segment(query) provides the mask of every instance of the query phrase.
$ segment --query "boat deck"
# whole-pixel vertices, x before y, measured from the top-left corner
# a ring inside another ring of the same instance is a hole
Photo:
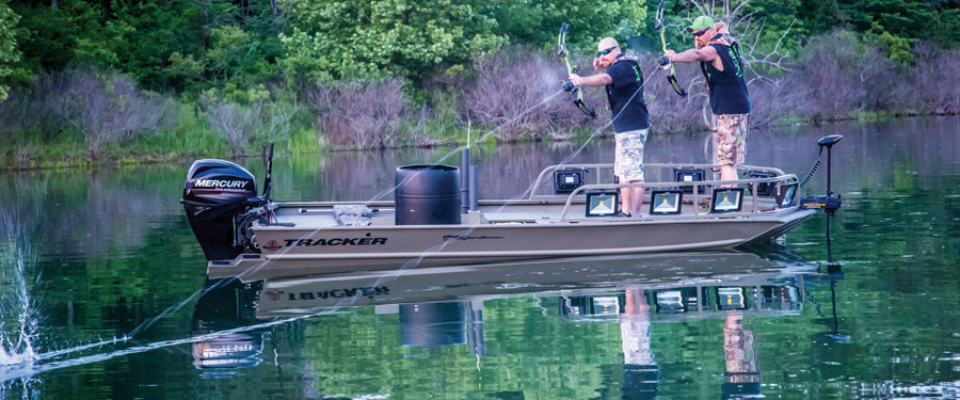
[[[571,223],[661,221],[672,219],[720,218],[738,216],[742,217],[744,213],[728,214],[710,214],[709,203],[694,207],[693,201],[685,201],[679,214],[667,216],[651,216],[648,211],[649,199],[644,202],[645,211],[641,216],[627,217],[586,217],[586,205],[582,196],[567,206],[565,197],[560,201],[539,200],[534,202],[526,201],[521,202],[498,200],[490,200],[480,201],[478,210],[462,216],[461,225],[510,224],[548,224]],[[333,205],[356,204],[363,203],[344,203],[316,202],[314,203],[280,203],[275,211],[277,225],[294,226],[304,228],[327,228],[339,226],[333,210]],[[388,226],[395,225],[395,210],[393,202],[379,202],[366,205],[371,209],[371,226]],[[757,204],[757,212],[746,212],[754,216],[777,209],[777,203],[771,199],[761,199]],[[743,210],[754,210],[754,203],[749,200],[744,200]]]

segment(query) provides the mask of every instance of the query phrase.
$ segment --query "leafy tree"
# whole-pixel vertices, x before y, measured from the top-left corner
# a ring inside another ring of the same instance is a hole
[[[845,23],[844,17],[840,9],[839,0],[801,0],[798,15],[806,29],[812,34],[817,34],[826,32],[837,28]]]
[[[506,36],[496,31],[497,21],[486,10],[491,2],[484,0],[455,1],[449,0],[338,0],[321,2],[293,0],[292,4],[296,12],[291,22],[293,30],[281,38],[287,54],[281,63],[289,82],[342,79],[380,79],[396,75],[421,77],[443,63],[461,63],[475,56],[497,50],[506,42]]]
[[[619,0],[598,2],[589,0],[570,0],[566,1],[548,0],[499,0],[494,2],[492,14],[499,24],[500,31],[505,33],[513,43],[528,44],[538,47],[546,45],[551,49],[555,42],[560,25],[565,22],[570,24],[574,30],[567,41],[592,48],[602,38],[608,36],[624,39],[641,34],[648,12],[644,0]],[[657,2],[653,2],[652,7],[656,7]]]
[[[13,73],[11,65],[19,60],[20,55],[17,49],[17,45],[14,27],[18,22],[20,17],[11,9],[5,1],[0,1],[0,80],[5,79]],[[0,83],[0,100],[7,99],[7,94],[8,86]]]

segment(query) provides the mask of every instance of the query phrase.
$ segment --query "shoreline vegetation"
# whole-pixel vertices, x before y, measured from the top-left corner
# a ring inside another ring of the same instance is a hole
[[[16,51],[0,55],[0,86],[8,95],[0,104],[0,170],[148,163],[203,157],[237,158],[260,155],[267,142],[275,142],[278,154],[294,155],[336,150],[464,145],[467,137],[489,143],[582,140],[593,135],[608,136],[612,131],[603,90],[585,90],[585,102],[600,115],[594,121],[582,115],[559,86],[566,73],[549,44],[560,21],[572,21],[578,65],[588,66],[595,39],[611,34],[639,58],[645,77],[644,93],[654,134],[707,131],[711,120],[703,78],[697,65],[677,65],[677,77],[690,95],[684,99],[673,93],[657,63],[661,41],[645,24],[653,3],[614,1],[583,15],[549,15],[542,0],[525,17],[537,17],[544,32],[525,29],[515,8],[482,8],[479,0],[430,11],[423,22],[402,12],[396,22],[390,11],[356,29],[349,19],[371,19],[338,10],[376,14],[385,0],[314,2],[298,0],[281,9],[276,2],[238,8],[237,4],[204,1],[179,3],[170,11],[148,3],[61,1],[50,6],[9,1],[15,17],[0,12],[0,25],[15,27]],[[731,30],[743,45],[753,107],[751,129],[852,119],[873,120],[892,117],[960,114],[960,86],[952,83],[960,73],[960,48],[949,48],[955,38],[935,36],[944,32],[960,35],[960,17],[955,6],[930,11],[892,0],[883,7],[906,7],[900,19],[884,20],[890,9],[862,7],[873,1],[817,0],[816,7],[833,7],[828,14],[805,15],[806,0],[774,2],[735,0],[726,15],[710,1],[669,1],[671,41],[683,50],[691,40],[682,30],[688,19],[706,9],[719,20],[731,21]],[[408,29],[430,26],[447,36],[420,38]],[[65,24],[83,22],[85,30]],[[407,12],[425,5],[417,0]],[[0,36],[0,54],[5,51],[4,37]],[[392,40],[365,37],[377,33]]]

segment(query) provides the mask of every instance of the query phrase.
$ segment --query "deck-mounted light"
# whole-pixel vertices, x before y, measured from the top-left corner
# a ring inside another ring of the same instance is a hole
[[[615,191],[595,191],[586,194],[586,203],[587,207],[586,212],[586,217],[611,217],[616,215],[619,211],[619,193]]]
[[[761,196],[774,196],[775,184],[768,182],[757,183],[757,194]],[[764,171],[760,171],[748,170],[746,174],[747,179],[754,179],[773,178],[778,177],[776,173]],[[750,183],[750,192],[753,192],[753,183]]]
[[[565,168],[567,169],[558,169],[554,171],[554,188],[556,194],[564,194],[571,193],[578,188],[583,185],[583,175],[586,171],[582,169]]]
[[[716,189],[713,193],[711,213],[718,213],[739,212],[742,207],[743,188],[727,188],[725,189]]]
[[[781,208],[787,208],[792,207],[796,205],[797,192],[798,184],[794,183],[781,187],[780,192],[776,199]]]
[[[680,214],[681,212],[683,192],[680,190],[654,190],[651,194],[650,215],[663,215]]]
[[[705,173],[704,169],[674,169],[675,181],[678,182],[697,182],[704,181]],[[693,193],[693,186],[683,186],[679,189],[684,193]],[[704,193],[704,187],[701,185],[700,193]]]

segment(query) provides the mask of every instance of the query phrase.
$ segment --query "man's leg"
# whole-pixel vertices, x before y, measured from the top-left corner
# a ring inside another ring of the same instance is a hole
[[[633,208],[631,212],[632,216],[640,216],[642,211],[643,197],[644,192],[642,187],[632,187],[632,192]],[[633,181],[630,183],[637,184],[642,184],[644,181]]]
[[[643,187],[624,187],[620,189],[621,197],[621,211],[636,216],[640,215],[642,211],[643,193]],[[624,184],[633,184],[644,183],[640,180],[632,181],[620,180]]]
[[[620,190],[621,201],[620,208],[621,213],[632,213],[632,198],[631,194],[632,190],[628,187],[621,187]],[[627,184],[631,182],[624,180],[626,179],[621,178],[620,181],[621,184]]]
[[[744,163],[745,153],[745,143],[747,131],[747,114],[725,114],[723,115],[717,115],[717,128],[716,161],[720,170],[720,179],[726,181],[738,181],[737,166]],[[734,185],[724,185],[727,186],[736,186]]]
[[[646,129],[619,133],[616,134],[617,148],[617,156],[615,166],[615,172],[619,177],[620,184],[642,183],[644,178],[643,153],[647,133]],[[642,188],[625,187],[620,190],[622,201],[621,212],[633,215],[638,215],[643,198]]]

